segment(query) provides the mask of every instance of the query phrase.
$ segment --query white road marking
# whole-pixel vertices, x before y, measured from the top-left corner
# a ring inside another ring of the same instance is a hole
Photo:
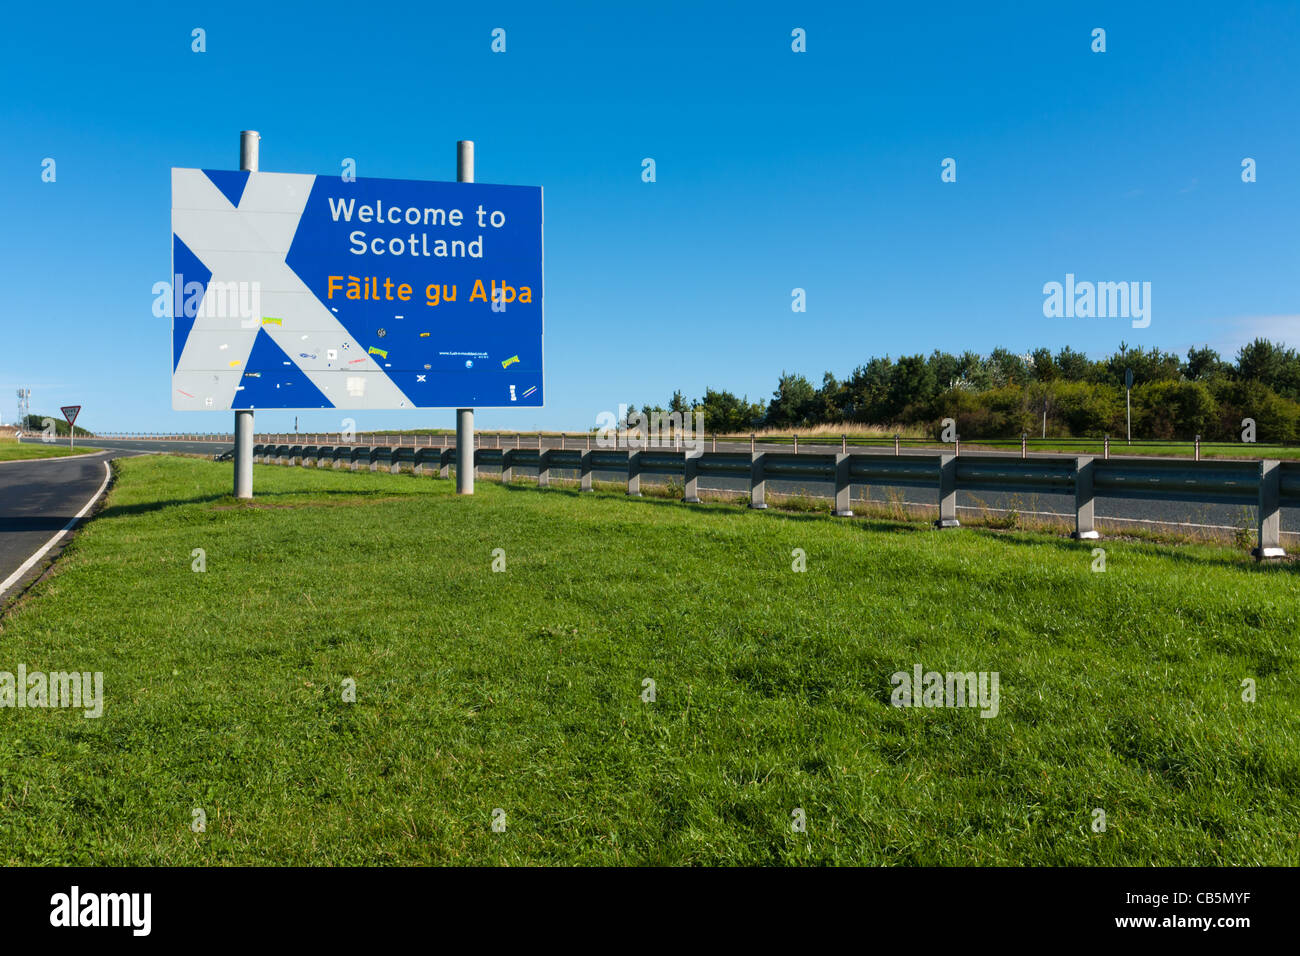
[[[76,525],[102,495],[111,477],[111,469],[108,461],[104,461],[106,476],[100,487],[79,512],[69,522],[62,530],[57,533],[10,576],[0,583],[0,598],[13,586],[18,582],[27,571],[43,558],[56,543]]]
[[[104,453],[105,449],[93,452],[89,452],[82,454],[42,458],[22,459],[17,459],[0,461],[0,465],[7,464],[25,464],[35,462],[58,461],[66,461],[89,457],[93,457]]]

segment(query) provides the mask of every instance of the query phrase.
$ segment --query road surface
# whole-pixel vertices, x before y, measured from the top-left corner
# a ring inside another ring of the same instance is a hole
[[[108,483],[107,461],[123,452],[98,452],[81,456],[20,461],[0,462],[0,604],[6,603],[42,573],[68,539],[79,520],[89,513]]]

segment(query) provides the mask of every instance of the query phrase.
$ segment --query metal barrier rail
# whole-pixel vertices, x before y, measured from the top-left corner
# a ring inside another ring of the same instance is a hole
[[[1006,454],[1013,454],[1017,446],[1023,459],[1030,454],[1095,454],[1091,449],[1101,444],[1101,457],[1109,460],[1113,443],[1120,454],[1133,443],[1107,437],[1100,438],[1031,438],[1026,434],[1018,438],[976,438],[966,442],[989,451],[1007,448]],[[961,441],[945,442],[937,439],[882,435],[876,436],[820,433],[803,436],[804,448],[827,449],[838,445],[842,454],[854,449],[893,449],[896,457],[906,449],[961,455]],[[354,444],[406,447],[451,447],[455,441],[454,433],[434,434],[367,433],[349,436],[341,433],[286,433],[255,436],[254,441],[264,443],[308,442]],[[548,446],[565,450],[592,449],[595,432],[517,433],[476,432],[475,448],[545,450]],[[697,437],[700,443],[716,453],[718,444],[749,444],[752,452],[758,445],[791,446],[795,455],[800,455],[800,435],[714,434]],[[1198,435],[1192,440],[1164,439],[1137,439],[1138,448],[1191,449],[1193,460],[1200,460],[1202,450],[1248,451],[1248,444],[1229,441],[1201,441]],[[233,435],[226,434],[110,432],[83,436],[111,440],[233,442]],[[662,440],[672,443],[672,451],[683,453],[683,435],[679,433]],[[1267,443],[1266,448],[1296,448],[1296,443]],[[626,450],[626,436],[617,436],[613,447]],[[1077,452],[1068,450],[1068,446],[1080,446]]]
[[[1099,539],[1094,523],[1095,495],[1100,492],[1127,497],[1203,503],[1244,503],[1258,506],[1258,541],[1253,553],[1259,558],[1282,557],[1280,507],[1300,506],[1300,461],[1190,461],[1183,459],[1102,459],[1091,456],[1067,456],[1018,459],[996,456],[909,453],[892,456],[847,453],[794,455],[781,452],[679,452],[668,449],[635,450],[536,448],[478,448],[474,456],[475,467],[490,466],[500,469],[502,483],[511,482],[518,468],[536,469],[538,484],[546,487],[555,468],[578,471],[581,491],[591,491],[595,471],[625,471],[628,495],[639,496],[642,475],[681,477],[685,502],[700,502],[698,481],[701,476],[749,477],[750,508],[765,509],[767,480],[813,480],[835,485],[834,515],[851,516],[851,484],[936,488],[938,493],[938,528],[957,527],[957,491],[1071,493],[1075,498],[1075,539]],[[254,462],[397,472],[408,466],[416,475],[435,472],[446,479],[457,462],[455,447],[255,443]]]

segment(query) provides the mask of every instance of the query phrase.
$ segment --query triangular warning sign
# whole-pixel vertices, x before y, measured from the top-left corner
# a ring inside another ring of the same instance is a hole
[[[79,413],[81,406],[65,406],[61,407],[61,412],[71,427],[75,422],[75,420]]]

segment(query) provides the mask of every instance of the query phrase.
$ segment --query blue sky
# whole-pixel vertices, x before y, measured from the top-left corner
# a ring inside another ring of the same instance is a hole
[[[260,130],[262,170],[338,175],[344,157],[356,158],[358,176],[454,180],[456,139],[476,140],[478,181],[543,185],[545,197],[547,408],[480,412],[479,427],[584,429],[620,402],[666,402],[674,387],[698,397],[707,385],[767,398],[780,371],[845,375],[873,354],[1070,346],[1099,355],[1125,342],[1181,351],[1206,342],[1228,353],[1259,333],[1300,347],[1297,256],[1300,251],[1300,5],[1292,3],[746,4],[355,4],[319,0],[257,9],[228,4],[20,5],[7,14],[0,141],[4,307],[0,338],[0,418],[14,419],[14,387],[30,383],[37,412],[79,402],[89,429],[229,430],[231,413],[171,411],[169,320],[152,317],[152,284],[169,278],[171,166],[237,168],[239,130]],[[1152,324],[1141,330],[1118,318],[1043,318],[1043,284],[1069,274],[1096,281],[1151,281]],[[453,411],[360,413],[358,428],[452,426]],[[338,429],[339,411],[298,412],[303,430]],[[259,410],[258,430],[291,429],[295,412]],[[944,157],[957,159],[957,183],[939,181]],[[190,52],[193,27],[207,30],[207,53]],[[1242,158],[1257,160],[1258,182],[1241,182]],[[807,313],[790,311],[792,288],[806,289]],[[807,53],[792,53],[790,31],[807,30]],[[490,52],[494,27],[506,29],[507,53]],[[657,182],[641,182],[642,158],[656,159]],[[56,159],[57,182],[41,182],[43,158]],[[1093,28],[1106,29],[1106,53],[1091,52]]]

